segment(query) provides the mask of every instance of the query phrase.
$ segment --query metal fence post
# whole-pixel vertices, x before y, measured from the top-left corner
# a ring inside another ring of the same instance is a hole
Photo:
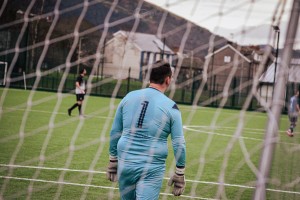
[[[131,71],[131,67],[129,67],[128,72],[127,85],[127,93],[129,93],[130,87],[130,77]]]

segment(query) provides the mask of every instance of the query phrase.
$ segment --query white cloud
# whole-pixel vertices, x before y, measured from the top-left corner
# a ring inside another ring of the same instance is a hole
[[[271,25],[279,25],[281,32],[281,43],[285,36],[287,22],[291,12],[292,0],[282,1],[284,0],[158,0],[145,0],[148,2],[167,10],[172,13],[191,21],[196,24],[222,36],[238,41],[242,41],[250,44],[271,43],[275,40],[273,35]],[[247,35],[247,32],[242,35],[236,34],[242,32],[242,30],[252,30]],[[258,33],[263,29],[255,27],[260,27],[262,26],[266,27],[263,30],[268,32]]]
[[[282,0],[275,1],[273,0],[259,0],[255,1],[247,0],[229,0],[225,1],[219,0],[207,0],[203,1],[195,0],[146,0],[146,1],[163,8],[167,10],[191,21],[212,31],[213,30],[219,27],[235,29],[240,27],[247,26],[254,26],[264,24],[271,24],[273,15],[275,14],[275,19],[280,16],[281,9],[284,9],[282,20],[286,20],[289,16],[291,5],[292,4],[291,0],[287,0],[285,7]]]

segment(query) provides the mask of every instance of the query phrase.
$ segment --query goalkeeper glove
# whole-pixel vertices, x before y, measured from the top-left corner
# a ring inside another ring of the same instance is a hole
[[[107,170],[106,175],[108,180],[113,181],[111,182],[116,182],[118,180],[117,175],[117,171],[118,161],[116,157],[114,157],[110,156],[110,160]]]
[[[174,182],[174,187],[172,192],[174,195],[175,196],[180,196],[184,191],[185,185],[185,181],[184,172],[185,168],[180,168],[176,167],[176,170],[174,175],[169,179],[168,184],[170,186],[172,186]]]

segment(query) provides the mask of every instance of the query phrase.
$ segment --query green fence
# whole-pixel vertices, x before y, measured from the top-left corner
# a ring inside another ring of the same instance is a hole
[[[249,87],[242,90],[239,90],[237,85],[231,84],[228,95],[225,102],[223,93],[224,87],[223,85],[213,85],[213,89],[209,89],[207,83],[202,85],[202,80],[194,76],[191,82],[190,79],[187,85],[184,79],[178,78],[178,81],[176,82],[175,91],[170,90],[166,92],[166,95],[170,96],[176,103],[193,105],[195,97],[200,97],[196,103],[196,104],[202,106],[217,107],[221,106],[225,108],[234,109],[242,109],[249,93]],[[69,74],[67,78],[62,82],[63,73],[53,73],[45,76],[41,76],[35,89],[38,90],[57,92],[60,85],[62,83],[62,93],[74,93],[76,74]],[[109,77],[104,78],[94,77],[91,81],[89,95],[111,97],[119,81]],[[24,89],[24,88],[31,89],[34,87],[35,81],[37,81],[37,77],[33,75],[30,78],[27,74],[25,81],[23,74],[11,74],[11,81],[8,87]],[[131,91],[142,88],[143,83],[138,80],[128,78],[120,81],[120,88],[117,89],[117,98],[121,98]],[[247,109],[250,110],[264,110],[257,100],[253,96]],[[289,83],[287,87],[286,102],[292,96],[295,89],[299,88],[299,84]],[[197,92],[200,92],[200,96],[197,96]],[[0,73],[0,78],[4,75]],[[283,111],[287,111],[285,107]]]

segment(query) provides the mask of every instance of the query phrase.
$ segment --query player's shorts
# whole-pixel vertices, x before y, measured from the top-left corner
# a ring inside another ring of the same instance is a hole
[[[141,166],[137,164],[133,165],[129,164],[129,165],[119,161],[118,173],[119,185],[121,200],[131,200],[135,199],[148,200],[157,200],[159,197],[160,190],[162,186],[162,182],[165,170],[165,165],[156,165],[150,164],[148,167],[146,163]]]
[[[83,101],[84,99],[85,94],[76,94],[76,100],[79,101]]]

